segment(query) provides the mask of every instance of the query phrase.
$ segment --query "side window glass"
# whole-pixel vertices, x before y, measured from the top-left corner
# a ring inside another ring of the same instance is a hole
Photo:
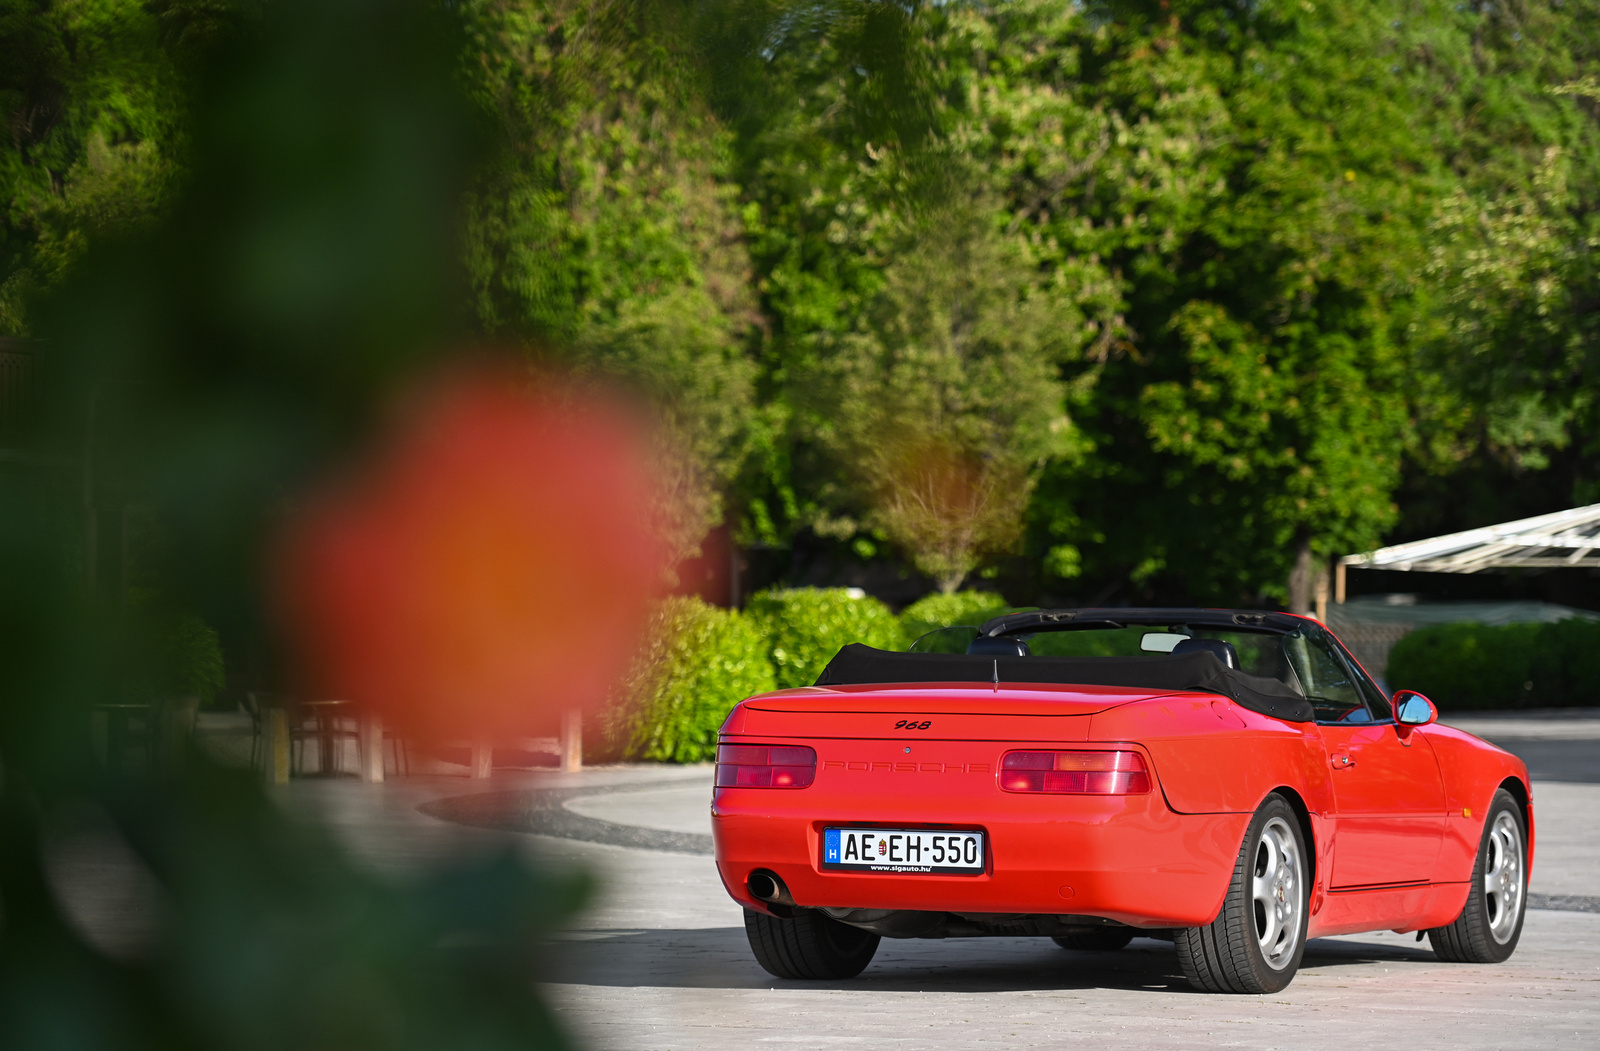
[[[1358,687],[1374,720],[1385,721],[1392,719],[1392,707],[1389,700],[1368,677],[1364,675],[1351,657],[1341,649],[1340,656],[1350,669],[1350,675]]]
[[[1314,708],[1316,720],[1320,723],[1351,723],[1372,721],[1356,679],[1342,659],[1334,652],[1326,640],[1297,631],[1283,638],[1285,654]]]

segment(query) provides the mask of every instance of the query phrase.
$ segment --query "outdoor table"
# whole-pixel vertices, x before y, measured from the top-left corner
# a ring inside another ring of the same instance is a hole
[[[155,715],[154,706],[146,702],[108,702],[92,705],[91,718],[97,717],[104,722],[103,759],[108,770],[121,774],[127,745],[138,736],[130,728],[135,719],[142,722],[143,748],[148,769],[153,763],[155,735],[152,723]]]

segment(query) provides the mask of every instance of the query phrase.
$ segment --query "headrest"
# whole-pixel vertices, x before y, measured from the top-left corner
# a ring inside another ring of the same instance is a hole
[[[1226,668],[1237,669],[1239,665],[1236,650],[1231,644],[1221,640],[1190,638],[1179,643],[1170,651],[1172,655],[1181,655],[1199,652],[1211,652]]]

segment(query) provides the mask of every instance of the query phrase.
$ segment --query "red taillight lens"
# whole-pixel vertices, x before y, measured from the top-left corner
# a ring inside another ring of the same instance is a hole
[[[1148,793],[1152,787],[1146,766],[1140,754],[1132,751],[1012,751],[1003,757],[1000,781],[1003,790],[1015,792],[1115,795]]]
[[[805,788],[812,784],[815,776],[816,750],[806,746],[784,746],[720,744],[717,753],[716,784],[720,787]]]

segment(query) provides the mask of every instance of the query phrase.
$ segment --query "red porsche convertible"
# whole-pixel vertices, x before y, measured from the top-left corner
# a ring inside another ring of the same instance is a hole
[[[1205,991],[1264,994],[1289,985],[1310,937],[1375,930],[1426,931],[1440,958],[1495,963],[1513,953],[1521,932],[1533,843],[1532,792],[1523,762],[1480,739],[1438,724],[1432,702],[1412,691],[1388,698],[1335,638],[1315,620],[1279,613],[1186,609],[1085,609],[1023,612],[922,637],[906,654],[847,645],[812,686],[760,695],[738,704],[721,728],[713,812],[717,865],[727,891],[744,907],[749,941],[759,964],[780,978],[841,979],[861,973],[883,937],[1044,936],[1071,950],[1115,950],[1140,933],[1173,939],[1188,981]]]

